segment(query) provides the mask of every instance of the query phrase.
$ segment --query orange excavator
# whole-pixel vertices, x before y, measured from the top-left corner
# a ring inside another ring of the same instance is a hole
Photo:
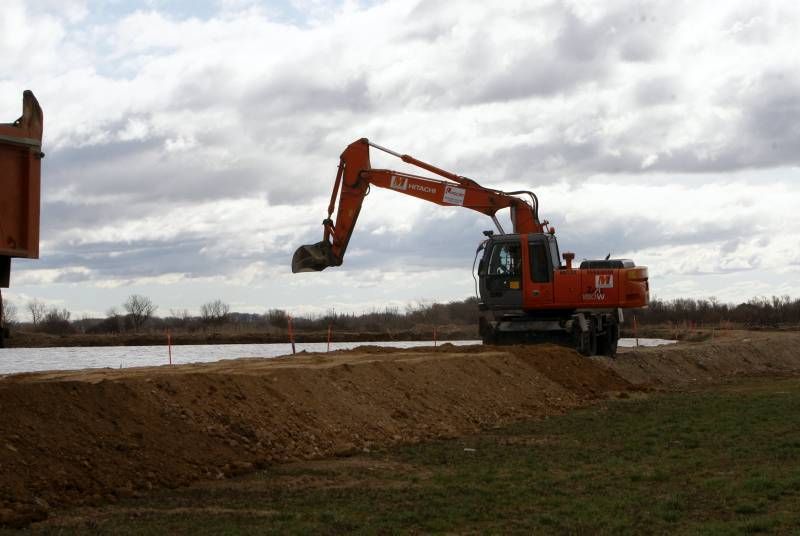
[[[44,156],[41,150],[43,126],[43,113],[37,100],[31,91],[24,91],[23,96],[23,115],[11,123],[0,123],[0,289],[10,285],[11,257],[37,258],[39,253],[40,181],[41,160]],[[3,347],[6,331],[3,317],[2,296],[0,292],[0,347]]]
[[[351,143],[341,155],[321,242],[300,247],[292,258],[293,273],[320,271],[328,267],[341,265],[364,199],[372,185],[422,199],[443,206],[460,206],[485,214],[493,220],[497,231],[484,231],[485,238],[476,250],[476,257],[483,252],[477,271],[480,316],[479,331],[484,344],[539,342],[554,342],[573,346],[584,355],[615,355],[625,308],[637,308],[647,306],[649,298],[648,270],[627,259],[586,260],[575,268],[573,252],[560,255],[554,228],[539,219],[537,195],[528,191],[505,191],[484,187],[473,180],[441,169],[408,155],[403,155],[375,144],[364,138]],[[370,163],[370,148],[378,149],[444,179],[439,179],[384,169],[373,169]],[[496,217],[497,211],[510,209],[512,232],[507,234]],[[338,209],[335,222],[331,219],[338,200]]]

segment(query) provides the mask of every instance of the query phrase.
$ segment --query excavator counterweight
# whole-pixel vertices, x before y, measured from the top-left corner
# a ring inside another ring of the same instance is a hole
[[[476,254],[484,252],[478,267],[480,321],[479,330],[484,343],[559,342],[573,346],[585,355],[602,354],[612,356],[616,353],[623,308],[645,307],[649,299],[648,270],[626,259],[587,260],[578,268],[572,267],[573,253],[564,253],[562,262],[554,229],[538,219],[538,197],[530,191],[505,191],[483,187],[475,181],[372,143],[363,138],[350,144],[341,155],[321,242],[297,248],[292,260],[292,273],[321,271],[328,267],[341,265],[364,199],[371,186],[381,187],[443,206],[464,207],[489,216],[497,227],[498,235],[488,231]],[[369,156],[370,146],[443,178],[435,178],[385,169],[372,169]],[[513,230],[506,234],[495,215],[501,209],[509,209]]]

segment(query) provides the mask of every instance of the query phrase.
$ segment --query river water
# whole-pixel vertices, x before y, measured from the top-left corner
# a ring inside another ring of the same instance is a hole
[[[107,347],[0,348],[0,374],[53,370],[69,370],[89,368],[121,368],[166,365],[170,362],[167,346],[115,346]],[[278,344],[181,345],[172,347],[172,364],[211,362],[228,359],[259,357],[268,358],[291,354],[291,344]],[[366,345],[405,348],[433,345],[431,341],[382,341],[378,342],[349,342],[331,343],[331,350],[348,349]],[[297,343],[296,351],[326,352],[327,343]],[[655,346],[676,342],[660,339],[643,339],[638,339],[640,346]],[[455,345],[467,345],[482,344],[478,339],[477,340],[445,341]],[[634,339],[623,339],[618,342],[621,347],[631,347],[635,345]]]

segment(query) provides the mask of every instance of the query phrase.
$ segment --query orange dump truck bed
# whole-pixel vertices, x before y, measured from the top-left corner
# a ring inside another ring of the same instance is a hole
[[[0,288],[9,286],[10,274],[10,261],[12,257],[38,258],[39,251],[40,185],[41,159],[44,155],[41,150],[43,123],[43,114],[38,102],[31,91],[25,91],[23,95],[23,115],[12,123],[0,123]]]

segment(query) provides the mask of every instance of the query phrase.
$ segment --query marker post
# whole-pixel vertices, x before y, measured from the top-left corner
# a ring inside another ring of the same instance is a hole
[[[330,352],[331,339],[332,331],[332,325],[329,324],[327,332],[327,352]]]
[[[289,339],[292,349],[292,354],[296,353],[294,336],[293,327],[293,320],[291,315],[288,315],[288,331]]]
[[[171,336],[171,332],[168,328],[167,333],[167,343],[168,347],[169,365],[172,365],[172,347]]]

